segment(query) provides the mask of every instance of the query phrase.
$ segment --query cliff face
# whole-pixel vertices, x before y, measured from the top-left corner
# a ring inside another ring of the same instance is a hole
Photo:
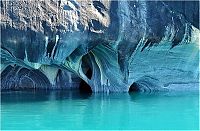
[[[199,74],[198,70],[199,60],[199,2],[173,2],[151,1],[77,1],[73,0],[27,1],[19,1],[1,1],[1,75],[2,89],[35,88],[55,89],[64,88],[75,88],[79,86],[79,82],[83,80],[89,85],[94,92],[114,92],[116,91],[121,92],[128,91],[130,87],[141,91],[164,90],[174,89],[178,90],[193,89],[198,89],[198,80]]]

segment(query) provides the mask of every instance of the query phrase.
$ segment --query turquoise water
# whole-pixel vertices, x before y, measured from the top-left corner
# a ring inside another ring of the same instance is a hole
[[[199,123],[199,99],[197,93],[190,93],[186,94],[180,93],[176,94],[172,93],[143,94],[137,93],[130,94],[126,93],[112,94],[103,94],[81,95],[77,92],[61,91],[41,91],[37,92],[25,91],[19,92],[2,92],[1,97],[1,128],[4,129],[71,129],[145,129],[191,129],[198,129]]]

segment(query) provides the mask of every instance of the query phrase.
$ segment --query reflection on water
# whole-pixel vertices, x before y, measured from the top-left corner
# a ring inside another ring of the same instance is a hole
[[[1,102],[4,103],[15,103],[20,102],[18,103],[25,102],[37,102],[44,101],[57,100],[74,99],[88,99],[92,94],[89,93],[85,94],[81,93],[78,91],[70,91],[66,90],[58,91],[60,90],[50,91],[40,90],[36,91],[32,90],[30,91],[18,91],[2,92],[1,97]]]
[[[104,94],[100,93],[92,94],[81,94],[77,91],[18,91],[16,92],[2,92],[1,96],[2,108],[1,106],[2,129],[198,129],[199,117],[198,110],[199,112],[199,102],[198,93],[161,93],[150,94],[130,93],[118,93]]]

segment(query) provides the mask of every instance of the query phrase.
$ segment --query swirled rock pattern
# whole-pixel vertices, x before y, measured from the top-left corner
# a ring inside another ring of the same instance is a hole
[[[81,80],[88,84],[93,92],[126,92],[132,90],[143,91],[188,90],[196,90],[199,86],[199,1],[180,1],[176,2],[170,1],[107,1],[59,0],[39,1],[37,0],[33,1],[20,0],[18,1],[1,1],[1,80],[2,84],[1,89],[22,89],[26,88],[43,89],[60,89],[77,88]]]

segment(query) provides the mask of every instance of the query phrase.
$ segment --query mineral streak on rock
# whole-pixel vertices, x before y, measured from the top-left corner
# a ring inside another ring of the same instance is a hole
[[[77,88],[81,85],[87,85],[87,90],[90,85],[92,92],[113,92],[144,91],[188,90],[198,90],[199,78],[199,1],[132,1],[109,1],[59,0],[27,0],[9,1],[3,0],[1,3],[1,83],[2,81],[1,89],[22,89],[26,88],[43,89],[56,89]],[[82,84],[84,80],[85,84]]]

